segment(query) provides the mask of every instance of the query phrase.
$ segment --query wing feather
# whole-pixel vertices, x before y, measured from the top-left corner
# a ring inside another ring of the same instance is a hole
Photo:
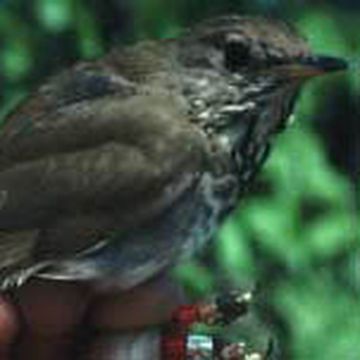
[[[46,241],[61,254],[63,247],[68,255],[95,245],[101,239],[93,236],[80,236],[82,229],[89,234],[118,228],[126,230],[130,226],[139,225],[164,211],[185,191],[196,182],[204,160],[204,138],[189,125],[181,108],[171,97],[166,98],[155,95],[137,95],[124,100],[117,97],[103,98],[84,103],[66,106],[50,115],[53,119],[33,126],[32,131],[27,133],[15,132],[4,133],[0,138],[0,190],[2,195],[0,214],[0,229],[6,231],[38,229],[58,234],[41,237],[42,248],[46,248]],[[71,240],[70,244],[63,240],[65,234]]]

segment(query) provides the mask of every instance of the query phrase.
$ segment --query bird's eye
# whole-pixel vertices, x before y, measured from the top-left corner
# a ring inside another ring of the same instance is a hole
[[[234,72],[245,66],[249,65],[250,55],[250,50],[249,45],[237,39],[229,39],[225,45],[225,66],[229,71]]]

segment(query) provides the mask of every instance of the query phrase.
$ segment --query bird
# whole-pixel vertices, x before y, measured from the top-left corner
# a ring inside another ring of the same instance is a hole
[[[99,59],[79,62],[47,79],[7,116],[0,130],[0,290],[17,288],[33,277],[63,281],[86,281],[105,286],[117,285],[120,289],[127,290],[199,252],[212,238],[222,222],[236,206],[268,156],[274,139],[286,128],[300,90],[308,79],[331,72],[346,70],[347,64],[344,59],[313,54],[305,39],[290,25],[274,19],[230,14],[203,20],[173,38],[141,41],[132,45],[115,47]]]

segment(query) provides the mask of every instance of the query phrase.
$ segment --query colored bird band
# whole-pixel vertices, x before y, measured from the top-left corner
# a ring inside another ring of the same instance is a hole
[[[209,325],[216,325],[225,326],[232,323],[247,313],[252,297],[251,293],[240,294],[239,292],[230,292],[221,294],[209,302],[180,306],[173,314],[172,321],[163,328],[161,348],[162,360],[263,360],[263,357],[257,353],[248,354],[244,343],[228,343],[224,341],[219,337],[203,334],[191,333],[191,326],[197,323]]]

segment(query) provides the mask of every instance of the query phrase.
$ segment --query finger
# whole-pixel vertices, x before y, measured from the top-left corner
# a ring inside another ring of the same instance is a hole
[[[16,311],[14,307],[2,296],[0,296],[0,359],[6,359],[9,354],[11,345],[14,341],[18,333],[19,329],[19,323]]]
[[[17,355],[20,360],[28,360],[32,359],[41,360],[45,359],[60,360],[69,359],[69,355],[72,350],[72,343],[79,325],[82,321],[89,301],[89,295],[87,290],[82,285],[75,283],[48,281],[34,279],[16,291],[15,297],[16,302],[22,317],[23,327],[20,340],[16,345],[16,351]]]
[[[185,297],[182,288],[173,280],[167,275],[163,274],[146,283],[126,292],[115,290],[109,291],[104,294],[98,295],[91,308],[90,321],[95,328],[101,331],[125,330],[141,328],[161,324],[169,320],[174,309],[185,302]]]

